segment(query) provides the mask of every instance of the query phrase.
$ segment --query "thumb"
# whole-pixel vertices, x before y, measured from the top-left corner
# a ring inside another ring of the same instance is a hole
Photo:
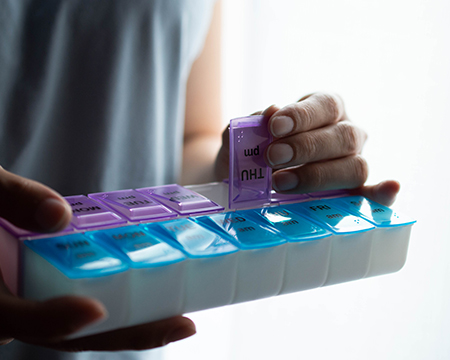
[[[48,232],[60,230],[67,226],[70,221],[72,214],[69,204],[57,193],[51,189],[37,182],[19,176],[7,171],[0,166],[0,216],[17,226],[27,230],[41,232]]]

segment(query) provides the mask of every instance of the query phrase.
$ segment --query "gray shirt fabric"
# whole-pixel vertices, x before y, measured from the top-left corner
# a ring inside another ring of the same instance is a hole
[[[180,171],[183,137],[186,82],[193,62],[201,50],[210,22],[214,0],[0,0],[0,165],[14,173],[43,182],[64,195],[88,194],[92,192],[134,188],[176,182]],[[146,359],[146,353],[111,353],[65,354],[25,345],[16,341],[0,348],[0,358],[5,360],[38,359]]]
[[[133,188],[174,182],[178,179],[181,162],[186,83],[192,63],[201,50],[209,23],[214,0],[0,0],[0,165],[14,173],[43,182],[65,195]]]

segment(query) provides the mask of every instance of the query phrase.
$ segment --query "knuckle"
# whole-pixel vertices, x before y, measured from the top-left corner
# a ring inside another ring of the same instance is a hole
[[[301,154],[301,156],[303,160],[302,162],[308,162],[315,159],[317,155],[319,146],[317,140],[312,136],[304,136],[301,142],[294,143],[297,148],[296,151],[297,154]]]
[[[308,167],[308,171],[306,175],[307,177],[307,181],[309,185],[308,187],[309,187],[314,191],[318,190],[322,188],[325,182],[326,176],[324,169],[321,166],[317,165],[313,165]]]
[[[312,127],[313,127],[315,121],[314,121],[316,117],[316,111],[314,107],[310,102],[306,101],[302,103],[303,104],[296,109],[296,111],[293,111],[293,118],[294,118],[297,125],[300,129],[300,130],[304,129],[308,129]]]
[[[342,110],[341,101],[334,95],[326,93],[317,93],[316,98],[320,106],[329,114],[330,118],[335,120],[336,121],[337,121],[341,118],[342,114]]]
[[[354,154],[359,152],[361,145],[361,141],[359,131],[349,122],[345,121],[339,123],[337,127],[339,136],[343,147],[347,154]]]

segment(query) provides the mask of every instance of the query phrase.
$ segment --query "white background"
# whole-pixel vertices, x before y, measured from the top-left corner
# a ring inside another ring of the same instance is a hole
[[[224,115],[226,119],[248,114],[272,104],[285,105],[312,91],[335,91],[344,97],[350,118],[367,131],[370,137],[363,152],[371,168],[369,184],[390,178],[400,180],[402,187],[395,208],[418,220],[412,232],[407,263],[399,273],[192,314],[191,318],[197,323],[198,334],[192,338],[169,346],[164,353],[165,359],[337,359],[394,360],[450,359],[450,251],[449,216],[450,96],[450,5],[449,0],[373,1],[351,0],[344,1],[322,0],[317,1],[267,0],[224,0]]]

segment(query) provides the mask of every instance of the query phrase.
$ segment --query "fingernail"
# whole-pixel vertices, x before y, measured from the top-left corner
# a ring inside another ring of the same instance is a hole
[[[273,166],[287,163],[292,160],[294,154],[293,150],[291,146],[287,144],[272,144],[274,145],[270,145],[267,154],[268,159],[269,163]]]
[[[60,229],[63,224],[66,220],[66,214],[69,209],[68,205],[66,206],[62,201],[52,198],[48,198],[41,203],[38,207],[35,214],[35,219],[38,225],[44,230],[51,231],[55,230]]]
[[[291,190],[297,187],[298,183],[298,178],[294,173],[287,171],[283,171],[275,174],[274,173],[273,180],[273,187],[274,187],[276,191],[284,191]]]
[[[278,137],[284,136],[292,131],[294,127],[294,123],[292,119],[292,118],[285,116],[276,116],[271,120],[271,124],[270,129],[273,136]]]
[[[177,328],[171,332],[167,335],[164,341],[164,345],[184,339],[193,335],[197,332],[196,331],[195,327],[187,326],[182,326],[184,327]]]

